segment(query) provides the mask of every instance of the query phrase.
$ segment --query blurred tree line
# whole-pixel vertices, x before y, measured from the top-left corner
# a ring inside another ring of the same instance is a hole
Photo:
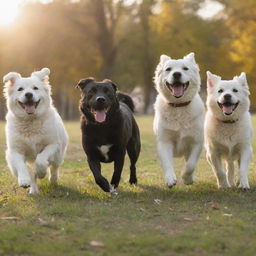
[[[164,53],[174,58],[178,58],[192,51],[196,53],[196,59],[200,66],[202,81],[202,92],[205,91],[206,69],[221,76],[226,79],[230,79],[244,70],[247,74],[251,90],[252,109],[256,110],[256,89],[254,85],[256,78],[256,51],[254,50],[256,38],[256,0],[218,0],[224,7],[222,11],[210,19],[204,19],[197,14],[204,0],[143,0],[139,1],[117,0],[82,0],[78,1],[64,0],[55,0],[51,3],[45,5],[38,2],[30,3],[24,6],[20,15],[14,24],[7,26],[0,26],[0,76],[12,71],[20,72],[23,76],[27,76],[34,70],[40,69],[45,66],[51,69],[50,79],[53,89],[53,96],[55,104],[64,119],[73,119],[79,117],[78,106],[80,92],[74,88],[76,83],[82,78],[93,76],[97,79],[110,78],[117,84],[120,90],[130,92],[136,87],[141,87],[144,99],[144,112],[146,113],[152,104],[155,94],[152,78],[160,55]],[[5,102],[2,96],[0,102],[0,118],[4,118],[5,112]]]

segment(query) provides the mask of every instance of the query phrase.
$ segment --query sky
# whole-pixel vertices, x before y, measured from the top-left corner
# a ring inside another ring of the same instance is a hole
[[[7,25],[12,23],[16,20],[18,19],[19,10],[22,5],[29,1],[38,1],[36,0],[0,0],[0,24],[3,25]],[[198,15],[206,19],[210,18],[216,14],[221,10],[223,9],[223,6],[217,2],[213,0],[206,0],[199,11],[198,10]],[[39,1],[45,4],[46,4],[52,1],[53,0],[41,0]],[[135,1],[133,0],[126,0],[129,1]]]

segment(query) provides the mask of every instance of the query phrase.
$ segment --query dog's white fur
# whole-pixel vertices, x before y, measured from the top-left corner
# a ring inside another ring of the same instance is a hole
[[[5,84],[4,89],[4,94],[6,98],[8,111],[6,118],[7,122],[6,127],[6,137],[7,141],[6,160],[11,171],[18,179],[19,186],[24,187],[30,187],[30,194],[38,194],[38,187],[36,182],[36,178],[44,178],[49,166],[49,179],[52,184],[57,184],[58,178],[58,171],[59,167],[63,162],[68,140],[68,137],[61,118],[52,103],[51,94],[51,87],[48,82],[48,77],[50,70],[44,67],[41,71],[33,72],[30,77],[23,78],[20,74],[13,72],[8,73],[3,79]],[[40,101],[34,113],[28,114],[21,106],[19,102],[26,102],[25,93],[31,93],[35,102]],[[30,174],[28,164],[33,169]]]
[[[224,188],[232,186],[235,186],[234,177],[234,161],[238,160],[239,164],[238,179],[238,187],[244,189],[249,189],[248,174],[248,168],[252,155],[252,148],[251,144],[252,138],[252,128],[251,119],[249,111],[250,102],[249,99],[249,88],[247,82],[245,73],[241,73],[240,77],[234,77],[233,80],[222,80],[219,76],[212,74],[208,70],[207,75],[207,90],[208,94],[207,99],[207,111],[205,123],[205,144],[207,159],[216,175],[219,188]],[[231,100],[233,104],[239,103],[236,109],[229,115],[225,115],[217,102],[222,103],[224,102],[224,95],[227,94],[231,95]],[[225,162],[227,174],[224,172],[222,164],[222,158]]]
[[[184,156],[186,160],[186,166],[182,176],[184,184],[192,184],[194,180],[193,174],[203,146],[203,132],[204,114],[205,112],[204,105],[199,95],[200,85],[200,81],[199,68],[195,61],[194,53],[190,53],[182,59],[175,60],[165,55],[160,56],[160,62],[156,68],[155,77],[155,82],[158,95],[155,104],[154,132],[155,132],[157,139],[157,146],[158,152],[165,175],[165,181],[167,186],[171,187],[175,185],[177,180],[174,170],[173,157],[179,157]],[[167,87],[165,82],[172,83],[173,75],[174,72],[180,72],[181,74],[182,83],[189,82],[189,86],[181,98],[175,98]],[[170,106],[169,103],[174,103],[179,104],[191,101],[187,106],[179,107]],[[165,70],[172,67],[171,71],[167,71]],[[188,68],[188,70],[183,70],[184,66]]]

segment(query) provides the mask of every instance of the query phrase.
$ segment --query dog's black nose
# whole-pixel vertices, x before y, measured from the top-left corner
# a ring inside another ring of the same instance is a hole
[[[179,72],[175,72],[174,71],[173,76],[175,79],[180,79],[181,75],[181,73]]]
[[[98,103],[104,103],[106,101],[104,97],[97,97],[96,100]]]
[[[224,97],[224,99],[228,101],[231,100],[232,96],[229,94],[225,94]]]
[[[25,96],[26,98],[31,99],[33,96],[33,94],[31,93],[26,93]]]

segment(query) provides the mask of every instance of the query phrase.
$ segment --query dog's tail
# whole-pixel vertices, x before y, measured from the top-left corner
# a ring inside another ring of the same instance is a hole
[[[134,102],[133,102],[132,98],[128,95],[122,92],[118,92],[117,95],[117,97],[119,101],[124,103],[130,108],[133,113],[135,109],[135,107]]]

